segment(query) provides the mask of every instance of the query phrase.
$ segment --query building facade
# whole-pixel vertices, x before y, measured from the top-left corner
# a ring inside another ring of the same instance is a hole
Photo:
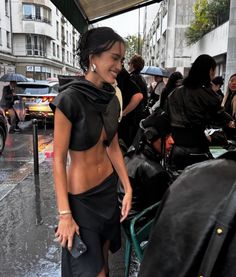
[[[0,65],[1,70],[0,75],[10,72],[15,72],[23,74],[27,77],[37,80],[43,80],[55,77],[60,74],[76,74],[79,69],[78,61],[75,54],[79,36],[79,34],[68,21],[49,0],[34,0],[14,1],[14,6],[11,0],[4,0],[4,8],[0,8]]]
[[[233,62],[227,61],[227,55],[233,57],[235,56],[235,49],[236,31],[235,33],[236,0],[231,0],[230,16],[230,20],[220,25],[210,32],[205,35],[197,42],[189,46],[187,43],[185,35],[186,31],[194,17],[193,11],[193,7],[197,0],[164,0],[160,5],[156,15],[150,28],[146,29],[144,24],[144,32],[143,55],[147,65],[154,65],[169,69],[171,72],[177,70],[186,75],[196,57],[202,54],[208,54],[214,57],[217,63],[217,75],[222,75],[227,78],[230,73],[228,72],[236,72],[236,64],[232,65]],[[148,6],[145,11],[144,23],[148,16]],[[230,68],[228,67],[229,63],[232,64]]]

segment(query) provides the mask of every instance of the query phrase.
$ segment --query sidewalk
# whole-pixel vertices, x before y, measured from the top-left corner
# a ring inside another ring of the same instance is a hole
[[[40,192],[36,193],[40,196],[40,201],[36,201],[35,184],[34,174],[31,172],[28,176],[15,186],[15,188],[5,197],[0,202],[0,277],[33,277],[37,276],[60,277],[60,248],[57,242],[54,241],[54,229],[57,223],[56,215],[57,215],[53,185],[52,168],[52,153],[50,147],[44,151],[44,159],[40,158],[39,174]],[[111,277],[124,277],[124,265],[123,248],[111,257],[110,263]],[[42,217],[43,223],[38,225],[35,223],[40,222],[40,217]]]

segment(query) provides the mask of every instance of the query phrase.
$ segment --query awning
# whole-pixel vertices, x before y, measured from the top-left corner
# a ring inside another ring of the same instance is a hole
[[[89,25],[97,22],[120,14],[155,3],[161,2],[163,0],[145,0],[147,1],[141,0],[109,0],[50,0],[61,12],[80,33],[82,33],[86,31]]]

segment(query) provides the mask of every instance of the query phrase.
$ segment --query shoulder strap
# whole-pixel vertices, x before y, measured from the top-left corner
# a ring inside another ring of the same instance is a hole
[[[199,272],[197,276],[210,277],[214,268],[217,259],[224,243],[227,237],[227,235],[231,227],[235,217],[236,211],[236,183],[235,181],[230,192],[225,200],[225,203],[223,207],[221,212],[216,220],[216,223],[207,248],[202,261]]]

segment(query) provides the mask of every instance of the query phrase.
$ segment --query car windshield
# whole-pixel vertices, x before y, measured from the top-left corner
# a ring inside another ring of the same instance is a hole
[[[49,87],[45,86],[36,86],[32,87],[17,87],[17,93],[20,94],[24,94],[28,95],[32,94],[37,95],[45,94],[49,94],[50,90],[49,91]]]

